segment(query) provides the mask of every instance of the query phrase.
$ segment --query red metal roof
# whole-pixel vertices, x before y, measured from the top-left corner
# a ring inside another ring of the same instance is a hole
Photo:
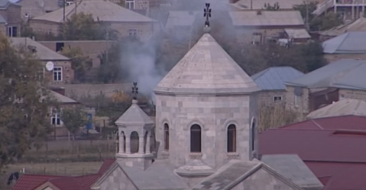
[[[366,142],[366,134],[363,132],[358,133],[354,130],[353,134],[346,133],[348,134],[338,133],[336,135],[334,130],[293,130],[272,129],[263,132],[259,134],[259,150],[260,154],[297,154],[303,161],[317,161],[340,162],[362,162],[366,163],[366,151],[364,151]]]
[[[306,164],[319,179],[324,179],[320,181],[322,181],[324,185],[324,190],[365,190],[366,184],[365,175],[366,177],[366,164],[360,164],[338,163],[306,162]]]
[[[13,190],[33,190],[40,186],[48,181],[61,190],[90,190],[90,186],[98,180],[110,167],[114,163],[115,159],[106,159],[103,163],[97,174],[93,174],[80,176],[72,176],[74,177],[66,176],[44,175],[27,174],[23,174],[12,189]]]
[[[327,129],[331,130],[332,129],[343,129],[362,130],[366,130],[366,117],[360,116],[338,116],[336,117],[320,118],[307,120],[302,122],[292,124],[281,127],[281,129],[319,129],[317,130]]]

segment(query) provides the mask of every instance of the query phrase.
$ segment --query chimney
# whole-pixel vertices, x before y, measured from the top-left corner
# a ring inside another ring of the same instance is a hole
[[[257,15],[262,15],[262,14],[261,10],[258,10],[257,13]]]

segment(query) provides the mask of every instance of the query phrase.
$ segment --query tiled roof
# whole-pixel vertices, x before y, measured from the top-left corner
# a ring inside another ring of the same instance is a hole
[[[319,109],[312,112],[307,115],[307,118],[319,118],[332,117],[348,115],[365,116],[366,116],[366,102],[361,100],[351,99],[343,99],[339,101]]]
[[[52,179],[48,181],[61,190],[90,190],[90,186],[99,178],[102,176],[99,174],[90,174],[92,175],[88,175],[73,177],[65,177],[53,179]]]
[[[359,31],[357,32],[348,32],[346,33],[323,42],[323,52],[329,54],[362,54],[366,53],[366,31]]]
[[[104,174],[112,165],[115,161],[115,159],[105,159],[103,163],[98,172],[100,174]]]
[[[12,189],[13,190],[33,190],[37,187],[41,185],[47,181],[53,179],[61,178],[65,176],[46,175],[28,174],[23,174]]]
[[[319,130],[335,130],[339,129],[350,130],[366,130],[366,117],[360,116],[353,116],[349,115],[347,116],[342,116],[323,118],[312,119],[297,123],[291,124],[281,127],[281,129],[300,129]]]
[[[304,75],[305,74],[291,67],[285,66],[283,67],[271,67],[251,76],[251,77],[262,90],[286,90],[285,82],[293,80],[300,77]]]
[[[86,14],[92,14],[95,21],[119,22],[154,22],[154,20],[150,18],[140,14],[118,5],[109,1],[97,0],[85,0],[78,3],[77,8],[77,12],[80,13],[82,12]],[[58,22],[58,23],[63,21],[63,8],[59,8],[61,9],[33,18],[32,20],[43,20],[53,22]],[[67,6],[65,9],[65,14],[68,19],[76,12],[74,4],[73,6]]]
[[[265,11],[263,10],[259,16],[257,11],[234,11],[229,13],[232,20],[234,26],[249,26],[247,27],[256,26],[303,26],[304,22],[302,17],[299,11]]]
[[[272,129],[263,132],[259,134],[259,150],[261,155],[270,154],[296,154],[305,162],[311,161],[318,162],[341,162],[366,163],[366,152],[364,151],[366,135],[366,131],[346,131],[324,130],[294,130]]]
[[[190,94],[235,94],[256,92],[261,89],[256,84],[225,51],[215,40],[210,34],[205,33],[199,40],[187,53],[159,83],[155,89],[155,93]]]
[[[13,38],[9,38],[10,42],[11,43],[13,47],[25,46],[32,46],[36,48],[36,56],[42,61],[67,61],[71,59],[69,58],[64,56],[50,49],[35,41],[30,38],[20,37],[11,37]]]
[[[286,85],[293,86],[297,86],[309,88],[326,88],[330,87],[341,88],[362,90],[366,90],[366,75],[363,73],[366,73],[366,60],[344,59],[336,61],[318,69],[306,74],[303,76],[293,80],[286,82]]]

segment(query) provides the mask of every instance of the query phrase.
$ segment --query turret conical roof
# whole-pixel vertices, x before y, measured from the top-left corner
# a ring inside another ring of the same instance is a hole
[[[135,100],[133,100],[132,105],[119,117],[115,123],[117,125],[143,125],[152,124],[154,123],[152,119],[137,105],[137,101]]]
[[[206,33],[199,40],[177,64],[160,82],[155,89],[155,93],[160,93],[164,94],[168,93],[175,94],[246,94],[258,91],[260,90],[253,80],[241,68],[225,51],[215,40],[210,34]]]

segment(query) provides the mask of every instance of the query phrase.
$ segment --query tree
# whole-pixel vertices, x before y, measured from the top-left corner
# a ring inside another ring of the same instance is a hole
[[[280,9],[279,3],[277,1],[273,6],[269,3],[265,3],[264,6],[265,9],[271,11],[276,11]]]
[[[75,108],[67,108],[62,110],[61,113],[61,119],[63,123],[68,130],[72,135],[74,141],[75,135],[80,129],[80,127],[85,126],[87,123],[86,113],[82,111],[79,107]]]
[[[21,158],[24,153],[33,147],[40,148],[47,135],[51,130],[49,119],[49,108],[54,103],[48,93],[48,89],[44,88],[46,84],[41,73],[43,66],[29,51],[26,47],[19,46],[13,49],[8,40],[4,35],[0,34],[0,123],[0,168],[5,165],[17,159]]]
[[[85,75],[88,70],[92,67],[92,61],[89,57],[84,55],[82,51],[79,47],[74,48],[66,47],[67,48],[63,48],[61,53],[67,57],[68,57],[71,59],[72,69],[74,70],[75,74],[75,79],[79,81],[80,82],[85,82]]]
[[[103,52],[98,56],[101,62],[100,69],[99,67],[98,74],[98,81],[105,83],[112,83],[116,82],[121,79],[122,75],[121,62],[121,46],[123,46],[119,43],[115,44],[113,44],[108,50]]]
[[[95,22],[91,14],[77,13],[79,14],[73,14],[70,19],[67,19],[67,20],[63,26],[63,36],[64,40],[95,40],[104,39],[104,36],[100,26],[97,22]]]

